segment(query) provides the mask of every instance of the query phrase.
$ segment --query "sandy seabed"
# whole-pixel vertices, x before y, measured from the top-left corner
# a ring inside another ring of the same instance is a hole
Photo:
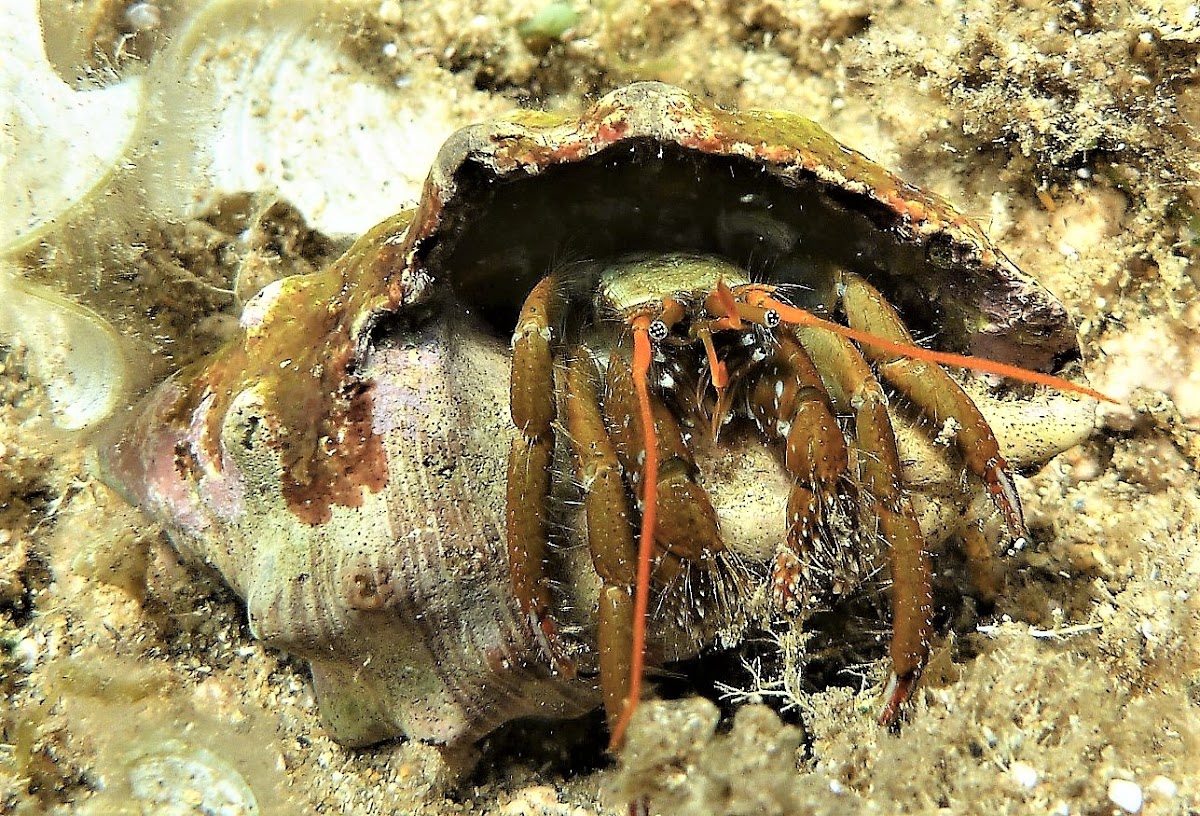
[[[661,813],[1194,813],[1200,811],[1200,245],[1200,83],[1200,12],[1187,2],[723,2],[618,0],[550,15],[544,2],[452,4],[416,1],[331,5],[350,21],[342,51],[386,88],[398,110],[421,111],[409,151],[424,155],[455,128],[518,106],[569,108],[634,79],[662,79],[729,106],[790,109],[817,120],[843,141],[976,216],[1012,260],[1058,295],[1077,321],[1089,380],[1124,404],[1103,410],[1095,437],[1019,483],[1034,540],[1003,560],[1007,585],[995,608],[982,615],[969,605],[945,614],[928,676],[896,734],[875,725],[882,665],[818,689],[782,720],[766,707],[693,697],[651,706],[622,758],[605,759],[601,720],[512,726],[474,748],[449,754],[403,740],[351,751],[333,743],[320,724],[305,665],[253,640],[238,599],[215,575],[179,562],[165,536],[98,480],[92,438],[56,429],[28,351],[0,337],[0,806],[4,813],[619,813],[630,796],[648,794]],[[228,333],[245,290],[283,274],[306,271],[335,255],[348,236],[313,234],[289,208],[278,204],[257,232],[221,222],[145,224],[120,258],[75,274],[52,261],[52,237],[15,259],[25,275],[82,301],[117,326],[149,381],[211,350]],[[161,3],[156,18],[126,2],[43,2],[56,67],[72,82],[113,82],[144,69],[201,3]],[[394,184],[396,211],[416,200],[420,170]],[[773,697],[739,674],[748,701]]]

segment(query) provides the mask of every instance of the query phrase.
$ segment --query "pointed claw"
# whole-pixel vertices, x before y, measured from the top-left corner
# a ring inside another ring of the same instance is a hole
[[[920,669],[902,677],[893,674],[885,691],[885,702],[877,717],[877,721],[880,725],[887,726],[894,725],[897,721],[903,706],[911,696],[920,677]]]
[[[1023,515],[1022,505],[1010,471],[1003,459],[994,459],[987,464],[984,480],[993,502],[1004,518],[1011,535],[1015,538],[1028,538],[1028,532]]]
[[[551,618],[530,610],[527,614],[527,620],[542,654],[550,665],[553,671],[568,679],[573,679],[577,673],[575,663],[567,655],[561,647],[561,640],[558,636],[557,630]]]

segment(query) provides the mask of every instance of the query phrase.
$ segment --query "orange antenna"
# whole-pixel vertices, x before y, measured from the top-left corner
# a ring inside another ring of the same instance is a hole
[[[1021,381],[1047,386],[1064,391],[1082,394],[1098,400],[1114,404],[1121,404],[1118,400],[1089,387],[1055,376],[988,359],[932,350],[911,344],[896,341],[819,318],[807,311],[787,305],[761,293],[755,305],[772,309],[779,313],[783,321],[794,325],[818,327],[867,345],[894,351],[907,357],[955,367],[964,368],[998,375]]]
[[[633,363],[633,377],[643,429],[644,458],[642,484],[642,512],[638,552],[638,564],[635,589],[630,684],[624,707],[612,731],[609,748],[615,751],[622,744],[625,732],[640,699],[645,653],[645,645],[652,552],[655,533],[657,508],[658,455],[653,416],[650,403],[648,381],[652,355],[649,332],[652,321],[649,315],[639,315],[632,323],[634,344]]]
[[[700,339],[705,349],[710,372],[711,383],[717,395],[717,401],[712,418],[712,436],[716,439],[725,408],[729,402],[726,397],[728,382],[728,371],[725,362],[719,359],[713,342],[711,327],[706,324],[695,328],[695,333]]]
[[[706,309],[712,314],[718,316],[718,319],[713,321],[713,328],[717,330],[726,329],[741,329],[741,316],[738,304],[732,291],[723,279],[719,279],[716,286],[706,300]]]

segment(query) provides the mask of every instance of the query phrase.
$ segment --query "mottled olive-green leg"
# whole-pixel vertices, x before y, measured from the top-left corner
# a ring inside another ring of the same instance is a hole
[[[893,675],[879,719],[883,723],[893,722],[918,680],[928,656],[932,608],[930,560],[924,545],[924,538],[903,485],[901,469],[885,395],[863,356],[848,340],[820,328],[797,328],[796,335],[830,386],[854,410],[855,440],[862,499],[877,519],[881,535],[888,545],[892,584],[893,631],[891,649]]]
[[[550,615],[550,596],[545,570],[548,541],[547,519],[554,445],[552,426],[557,412],[554,382],[552,319],[559,304],[555,278],[547,277],[537,284],[527,297],[520,314],[512,340],[513,356],[510,392],[510,409],[514,423],[519,431],[513,442],[508,465],[506,508],[506,531],[510,570],[515,594],[545,654],[553,666],[567,674],[573,674],[573,667],[560,650],[556,629]]]
[[[958,426],[953,438],[969,469],[981,478],[1014,537],[1023,537],[1027,535],[1020,502],[1011,473],[988,422],[959,384],[939,365],[864,344],[862,353],[872,361],[883,378],[912,401],[937,429],[950,420]],[[851,327],[898,342],[912,344],[912,338],[899,316],[878,291],[857,274],[845,273],[843,303]]]
[[[724,549],[715,511],[705,490],[696,480],[698,471],[694,458],[683,437],[678,421],[665,404],[652,393],[651,400],[659,458],[657,493],[658,521],[655,532],[655,544],[664,552],[660,555],[659,574],[664,581],[670,580],[684,561],[706,568],[713,566],[712,556]],[[641,496],[642,466],[644,459],[642,424],[633,389],[632,372],[624,359],[614,354],[608,366],[603,404],[603,416],[634,496]]]
[[[593,564],[602,582],[599,604],[598,639],[601,690],[610,731],[615,727],[630,691],[632,642],[634,611],[632,588],[636,578],[637,548],[634,538],[632,516],[616,450],[608,435],[599,408],[599,375],[593,358],[582,348],[569,361],[566,379],[567,427],[575,457],[577,478],[583,489],[588,542]]]
[[[812,601],[811,589],[837,580],[835,564],[857,564],[857,559],[844,557],[844,550],[856,542],[839,539],[835,524],[843,537],[857,526],[853,524],[855,502],[848,474],[848,450],[825,388],[814,364],[796,339],[785,329],[776,333],[777,349],[763,362],[747,395],[750,410],[764,436],[785,444],[784,466],[795,480],[789,495],[787,512],[788,528],[787,540],[779,545],[772,573],[772,595],[777,607],[793,614]]]

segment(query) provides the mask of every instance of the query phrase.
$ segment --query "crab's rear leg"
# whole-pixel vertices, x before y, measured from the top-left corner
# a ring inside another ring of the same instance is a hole
[[[918,410],[939,429],[948,421],[956,424],[955,443],[968,468],[983,480],[993,501],[1002,514],[1011,534],[1019,538],[1027,535],[1020,502],[1011,473],[989,424],[964,390],[940,365],[911,357],[890,349],[863,344],[863,353],[875,366],[882,378],[911,400]],[[845,272],[842,302],[851,327],[903,344],[913,344],[913,339],[896,312],[877,290],[856,274]]]
[[[508,465],[506,507],[506,532],[510,571],[515,595],[551,665],[569,676],[575,669],[562,652],[550,613],[550,597],[545,570],[545,561],[548,542],[547,518],[552,469],[554,440],[552,428],[557,412],[554,382],[552,320],[559,303],[556,279],[548,276],[538,283],[526,298],[513,337],[513,358],[510,391],[510,409],[514,423],[519,431],[513,442]]]
[[[848,450],[825,388],[813,362],[795,338],[784,329],[776,333],[777,350],[763,364],[748,392],[749,408],[764,436],[785,443],[784,466],[795,480],[788,499],[788,541],[779,545],[772,574],[772,593],[777,606],[788,612],[797,612],[810,601],[811,587],[827,585],[829,577],[818,573],[846,571],[831,568],[836,565],[851,569],[859,563],[856,553],[846,554],[847,547],[855,543],[844,538],[856,529],[853,487],[848,475]]]
[[[858,467],[863,501],[878,523],[880,532],[889,549],[892,584],[893,633],[891,644],[893,675],[879,720],[885,724],[893,722],[918,680],[928,656],[932,608],[930,560],[924,545],[924,538],[903,485],[900,464],[884,392],[861,353],[847,339],[820,328],[802,327],[795,329],[801,344],[844,402],[853,408]]]
[[[583,489],[588,542],[593,564],[603,583],[599,601],[598,644],[600,659],[600,680],[606,715],[610,730],[615,731],[631,689],[634,618],[633,586],[636,579],[638,550],[634,540],[631,512],[616,450],[608,435],[600,412],[596,364],[587,350],[580,349],[568,363],[566,383],[567,426],[575,456],[577,478]]]

